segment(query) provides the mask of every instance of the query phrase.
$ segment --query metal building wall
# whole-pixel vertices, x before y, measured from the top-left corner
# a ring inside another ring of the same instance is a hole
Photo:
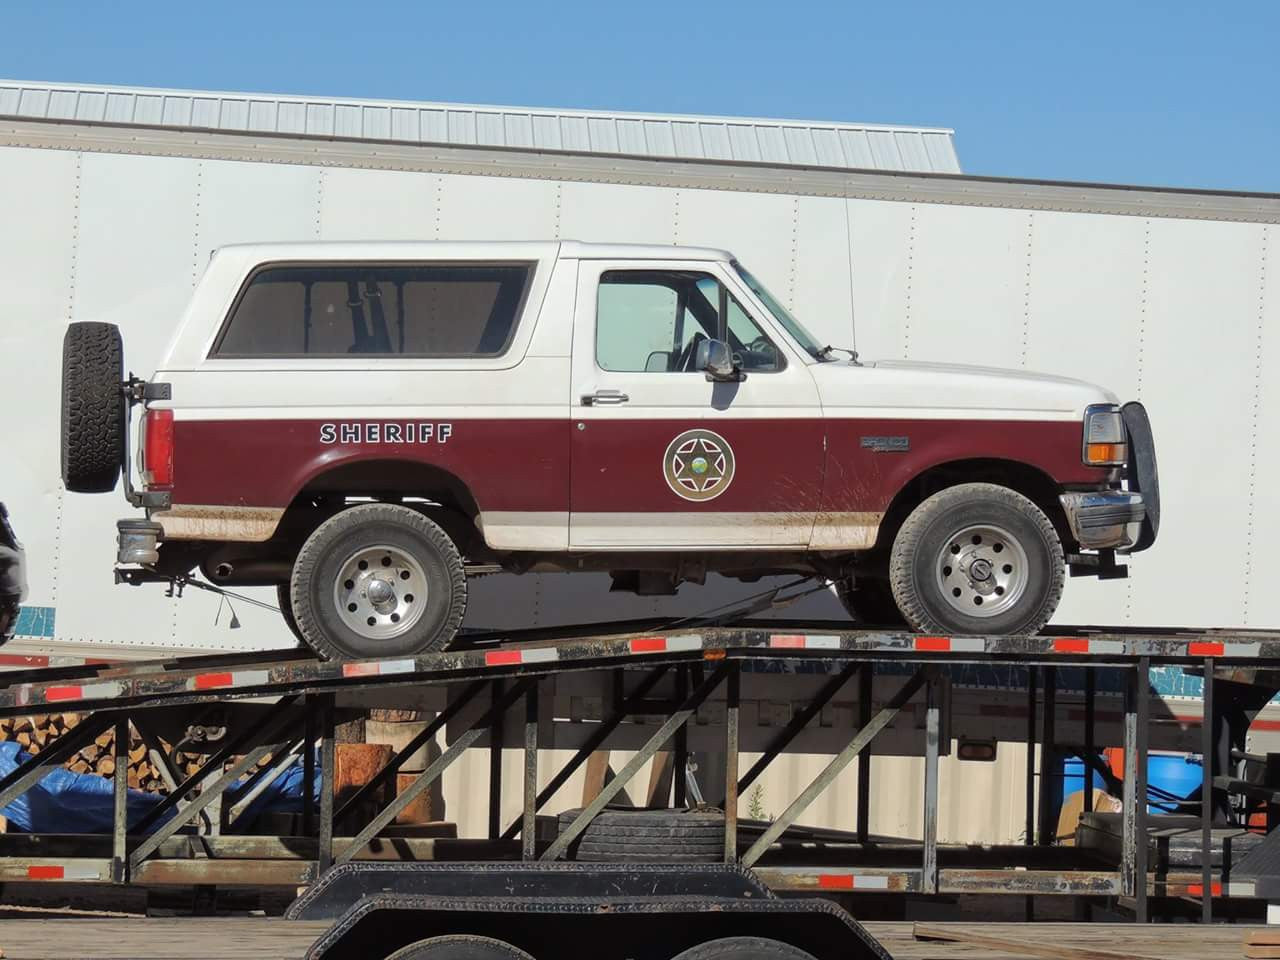
[[[218,600],[204,594],[170,602],[153,589],[114,588],[110,582],[115,520],[125,507],[119,495],[66,497],[56,483],[59,344],[65,321],[94,318],[122,325],[130,368],[150,372],[212,248],[236,240],[390,238],[517,239],[553,236],[722,245],[732,247],[825,339],[841,344],[855,341],[864,355],[981,363],[1076,375],[1146,400],[1156,425],[1166,518],[1158,547],[1134,560],[1129,582],[1071,582],[1058,622],[1273,626],[1280,621],[1280,596],[1265,587],[1280,574],[1280,560],[1265,547],[1280,529],[1280,493],[1268,479],[1280,464],[1280,394],[1262,373],[1280,327],[1275,225],[810,196],[112,154],[8,147],[0,151],[0,276],[10,304],[0,335],[7,392],[25,413],[13,420],[5,492],[32,557],[32,606],[55,608],[58,641],[186,647],[253,647],[290,640],[269,612],[237,605],[243,632],[213,626]],[[611,597],[552,576],[532,587],[496,577],[478,583],[472,622],[499,625],[553,618],[572,594],[574,618],[621,616],[653,610],[696,610],[758,588],[686,589],[675,603]]]

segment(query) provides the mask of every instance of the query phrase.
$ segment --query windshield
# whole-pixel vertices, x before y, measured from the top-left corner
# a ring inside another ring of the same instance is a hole
[[[774,298],[764,285],[737,261],[732,261],[732,265],[740,277],[773,315],[808,354],[818,360],[828,359],[822,347],[794,316]]]

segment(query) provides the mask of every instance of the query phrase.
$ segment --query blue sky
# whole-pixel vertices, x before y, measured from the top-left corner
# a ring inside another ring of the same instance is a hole
[[[536,3],[334,2],[105,3],[5,2],[0,75],[7,78],[304,94],[936,125],[955,128],[963,168],[978,174],[1280,192],[1280,3],[1269,0],[1223,4],[1168,2],[878,2],[581,2]]]

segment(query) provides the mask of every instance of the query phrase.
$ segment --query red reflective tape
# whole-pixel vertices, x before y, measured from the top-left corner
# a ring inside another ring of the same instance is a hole
[[[49,666],[49,658],[46,656],[26,656],[10,654],[0,654],[0,666],[16,666],[45,667]]]
[[[947,637],[925,636],[915,637],[915,647],[917,650],[949,652],[951,648],[951,638]]]
[[[855,885],[853,875],[840,875],[822,874],[818,876],[818,886],[822,889],[853,889]]]
[[[647,652],[662,652],[666,650],[666,637],[643,637],[631,640],[630,645],[632,652],[640,653]]]
[[[379,663],[344,663],[342,667],[343,677],[372,676],[379,675],[380,671]]]
[[[1188,643],[1188,653],[1195,656],[1203,656],[1207,657],[1220,656],[1224,653],[1224,644],[1220,642],[1201,641]]]
[[[202,690],[233,685],[233,674],[230,672],[222,672],[220,673],[212,673],[197,675],[194,682],[195,689]]]
[[[45,865],[41,866],[29,866],[27,872],[28,879],[37,880],[56,880],[63,879],[64,875],[64,867],[56,865]]]
[[[487,666],[517,665],[522,662],[522,655],[520,650],[500,650],[498,651],[490,651],[485,653],[485,662]]]
[[[76,685],[68,686],[54,686],[46,688],[45,695],[45,700],[49,702],[82,699],[82,686]]]
[[[1204,891],[1203,884],[1190,884],[1187,888],[1188,895],[1203,897]],[[1222,896],[1222,890],[1221,883],[1211,883],[1211,896],[1218,897]]]
[[[801,635],[775,635],[770,638],[770,646],[774,648],[804,648],[806,644],[806,638]]]
[[[1057,653],[1076,653],[1087,654],[1089,651],[1089,642],[1087,638],[1083,638],[1061,637],[1053,640],[1053,650]]]

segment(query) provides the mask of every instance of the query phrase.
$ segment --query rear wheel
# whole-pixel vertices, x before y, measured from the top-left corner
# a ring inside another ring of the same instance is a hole
[[[291,608],[303,640],[323,658],[366,659],[408,655],[447,648],[459,629],[465,612],[467,591],[462,560],[453,542],[439,526],[416,511],[400,505],[373,503],[347,509],[321,524],[305,542],[294,563],[290,586]]]
[[[912,512],[896,536],[890,557],[890,582],[898,607],[912,629],[929,633],[1006,635],[1038,632],[1053,615],[1061,598],[1065,576],[1063,550],[1052,522],[1030,499],[1008,488],[986,483],[970,483],[947,488],[927,499]]]
[[[292,609],[291,588],[289,583],[277,584],[277,601],[280,612],[287,627],[302,644],[306,646],[306,641],[302,634]]]
[[[704,943],[684,951],[677,955],[673,960],[815,960],[812,954],[786,943],[772,939],[755,937],[730,937]]]
[[[99,493],[113,490],[119,477],[124,451],[127,405],[122,388],[123,374],[123,349],[119,329],[113,324],[97,322],[77,322],[69,325],[64,336],[61,399],[61,473],[66,490],[79,493]]]
[[[485,937],[462,935],[451,935],[427,939],[404,947],[389,956],[386,960],[534,960],[529,954],[505,942]]]

